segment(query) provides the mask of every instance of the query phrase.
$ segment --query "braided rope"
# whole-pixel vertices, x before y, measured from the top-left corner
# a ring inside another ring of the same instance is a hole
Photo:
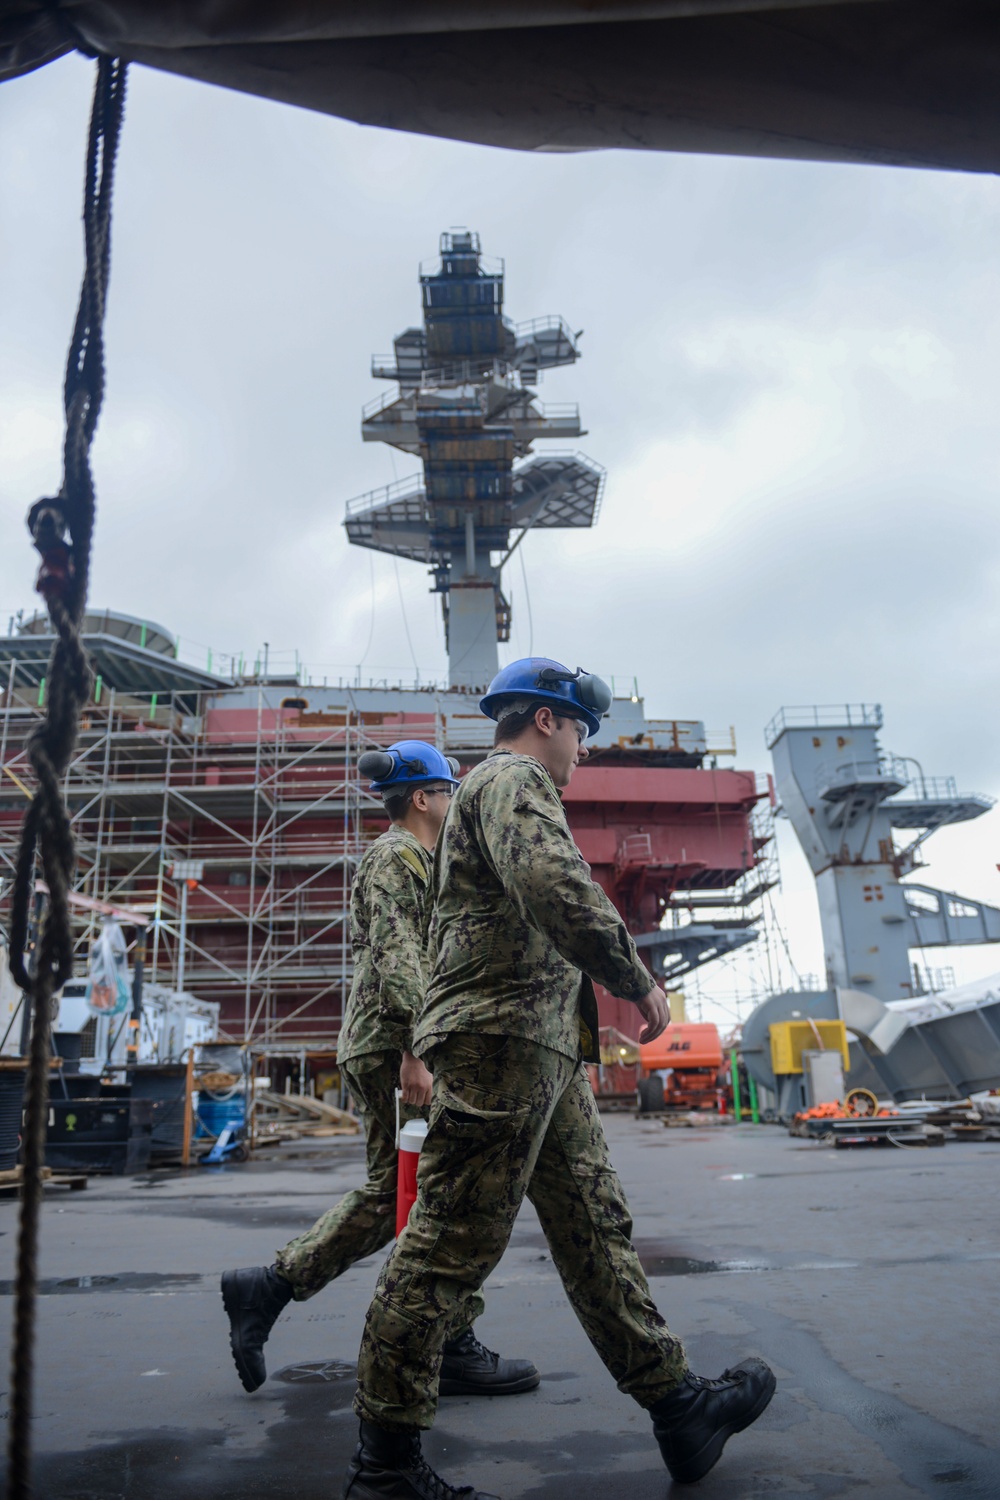
[[[120,59],[99,59],[89,133],[83,213],[86,265],[63,389],[66,424],[63,485],[58,498],[37,501],[27,520],[42,562],[36,587],[44,596],[57,637],[47,671],[48,688],[45,718],[28,739],[27,750],[38,784],[22,826],[12,897],[10,960],[11,974],[32,1004],[32,1024],[23,1145],[23,1183],[16,1276],[8,1492],[12,1500],[27,1500],[31,1492],[31,1437],[38,1242],[47,1113],[51,1007],[53,994],[72,976],[73,964],[69,895],[74,880],[76,857],[71,825],[60,784],[76,744],[80,709],[89,697],[93,677],[80,636],[86,605],[96,501],[89,454],[104,394],[103,326],[110,259],[111,203],[115,162],[124,106],[126,66]],[[48,888],[48,910],[36,940],[31,972],[25,963],[36,856]]]

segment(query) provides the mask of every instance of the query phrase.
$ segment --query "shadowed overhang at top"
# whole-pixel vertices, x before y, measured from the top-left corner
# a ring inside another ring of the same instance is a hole
[[[152,67],[373,125],[512,148],[553,151],[628,148],[873,163],[993,172],[1000,169],[1000,6],[980,0],[601,0],[274,0],[157,0],[7,0],[0,23],[0,79],[24,73],[75,48],[114,54]]]

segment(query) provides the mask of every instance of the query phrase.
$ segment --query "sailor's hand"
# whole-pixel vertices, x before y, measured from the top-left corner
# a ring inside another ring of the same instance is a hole
[[[426,1106],[430,1104],[432,1092],[432,1075],[423,1063],[407,1050],[403,1052],[400,1074],[400,1085],[403,1103],[416,1106]]]
[[[639,1002],[637,1007],[647,1022],[638,1039],[641,1045],[652,1041],[664,1031],[670,1022],[670,1010],[667,996],[661,987],[656,986]]]

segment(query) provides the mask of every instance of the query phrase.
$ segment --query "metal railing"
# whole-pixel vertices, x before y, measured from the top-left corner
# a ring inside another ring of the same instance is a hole
[[[536,333],[552,331],[563,333],[570,343],[574,342],[574,336],[569,325],[564,318],[558,315],[543,315],[531,319],[519,321],[514,324],[514,330],[518,339],[526,338]]]
[[[545,424],[564,427],[570,424],[578,427],[580,420],[579,403],[543,403],[533,400],[527,390],[514,385],[509,392],[511,402],[492,415],[484,411],[484,420],[487,424],[511,421],[530,426]],[[397,408],[392,425],[420,422],[421,412],[397,392],[390,391],[380,394],[362,408],[362,423],[368,423],[393,408]],[[441,388],[431,377],[431,371],[422,377],[419,393],[424,394]],[[522,404],[526,409],[515,414],[512,409]],[[417,395],[417,388],[410,394]]]
[[[620,876],[633,869],[647,867],[653,863],[653,853],[651,836],[647,833],[637,833],[625,836],[616,849],[614,865],[616,871]]]
[[[553,425],[564,425],[571,422],[578,426],[580,419],[580,411],[578,403],[562,403],[556,404],[535,402],[521,421],[529,425],[536,425],[540,422]]]
[[[782,732],[788,729],[815,728],[833,729],[859,727],[881,728],[883,721],[881,705],[853,704],[843,704],[781,707],[765,728],[765,738],[768,748],[772,747]]]
[[[403,399],[399,391],[390,391],[382,393],[366,403],[362,408],[362,423],[369,421],[380,413],[397,404]],[[403,419],[402,411],[399,420]],[[409,411],[405,407],[403,411]]]
[[[904,768],[895,766],[891,758],[878,757],[865,759],[846,759],[835,762],[821,762],[817,768],[815,779],[816,790],[820,796],[837,789],[846,790],[855,786],[882,786],[895,783],[895,791],[908,784],[908,776]]]
[[[470,750],[479,750],[492,747],[496,726],[493,721],[477,713],[468,716],[447,714],[444,720],[444,749],[453,751]]]
[[[422,474],[414,474],[348,500],[345,507],[345,516],[349,518],[371,509],[412,496],[416,500],[425,501],[426,495]]]
[[[958,800],[959,796],[956,779],[952,777],[936,777],[926,776],[920,769],[913,775],[903,773],[904,762],[916,764],[908,758],[905,762],[900,757],[892,756],[889,761],[897,774],[902,773],[902,777],[910,789],[908,797],[898,799],[904,801],[951,802]]]
[[[735,726],[728,726],[727,730],[705,730],[705,745],[707,753],[713,755],[737,755],[737,747]]]

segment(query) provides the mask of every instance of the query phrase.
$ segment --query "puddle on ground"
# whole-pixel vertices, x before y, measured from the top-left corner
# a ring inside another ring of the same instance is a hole
[[[270,1198],[265,1204],[246,1206],[245,1200],[225,1194],[186,1197],[164,1196],[153,1196],[146,1208],[147,1213],[164,1215],[174,1218],[180,1215],[237,1228],[245,1228],[250,1225],[282,1232],[286,1238],[296,1237],[314,1224],[319,1215],[316,1209],[276,1205]],[[327,1194],[321,1197],[328,1204]]]
[[[873,1257],[861,1259],[781,1256],[709,1260],[673,1254],[661,1254],[636,1245],[643,1269],[649,1277],[662,1277],[709,1274],[744,1274],[751,1273],[853,1270],[863,1265],[872,1269],[888,1269],[916,1265],[969,1265],[1000,1260],[1000,1251],[953,1252],[912,1257]]]
[[[301,1384],[334,1383],[350,1379],[353,1383],[356,1378],[356,1366],[336,1360],[321,1361],[291,1364],[276,1371],[270,1378],[289,1384],[297,1385]]]
[[[660,1256],[642,1254],[640,1258],[647,1276],[658,1277],[694,1275],[717,1273],[730,1273],[771,1270],[775,1268],[765,1262],[709,1260],[704,1260],[683,1256],[664,1255]]]
[[[319,1162],[321,1166],[308,1167],[307,1171],[324,1172],[335,1170],[346,1162],[352,1164],[359,1159],[365,1159],[366,1147],[363,1138],[351,1138],[342,1145],[338,1146],[335,1155],[325,1149],[305,1150],[278,1153],[270,1152],[266,1145],[255,1152],[254,1164],[295,1162],[297,1164]]]
[[[215,1280],[198,1273],[146,1273],[124,1272],[117,1274],[82,1275],[77,1277],[39,1279],[37,1290],[38,1296],[46,1296],[108,1291],[163,1294],[173,1291],[200,1290],[203,1285]],[[15,1284],[14,1280],[0,1280],[0,1296],[14,1295]]]

